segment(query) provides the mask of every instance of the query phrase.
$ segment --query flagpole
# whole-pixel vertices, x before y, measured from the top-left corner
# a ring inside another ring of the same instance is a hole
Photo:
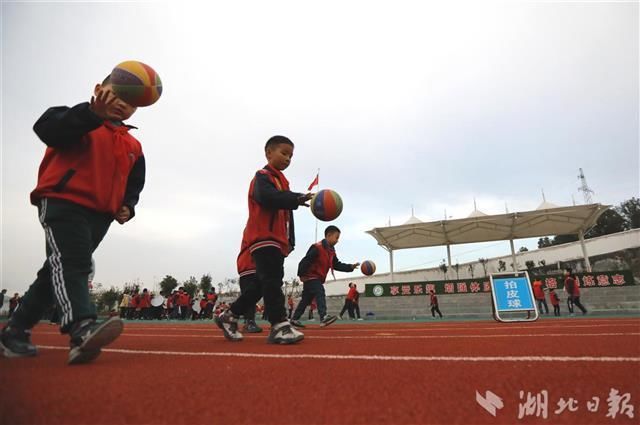
[[[315,236],[314,243],[318,241],[318,220],[316,217],[315,224]],[[319,192],[319,173],[320,169],[318,167],[317,174],[317,178],[318,182],[317,187],[317,192],[315,193]]]

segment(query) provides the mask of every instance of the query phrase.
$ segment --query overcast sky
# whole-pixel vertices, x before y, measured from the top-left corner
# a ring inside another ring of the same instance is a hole
[[[638,2],[443,2],[363,1],[271,2],[211,2],[207,5],[172,3],[2,3],[2,185],[1,286],[21,292],[27,288],[44,260],[44,236],[29,198],[45,148],[32,131],[33,122],[50,106],[76,104],[89,99],[95,83],[102,80],[118,62],[135,58],[153,66],[164,81],[163,96],[155,106],[140,109],[128,122],[139,127],[133,134],[141,141],[147,160],[147,182],[134,220],[123,226],[115,224],[95,254],[98,281],[108,286],[139,279],[148,287],[169,273],[181,281],[210,272],[216,281],[237,275],[235,263],[247,214],[247,189],[254,172],[265,164],[263,145],[270,136],[283,133],[297,143],[291,167],[285,172],[294,191],[305,191],[319,167],[321,188],[332,188],[343,196],[344,212],[335,222],[343,231],[337,254],[345,262],[373,259],[381,272],[388,271],[387,254],[363,231],[385,224],[401,224],[409,218],[412,205],[421,220],[440,220],[446,213],[454,218],[466,217],[473,209],[473,198],[484,213],[503,213],[507,202],[510,211],[533,209],[541,202],[541,188],[549,201],[562,206],[582,201],[577,174],[582,166],[598,203],[616,203],[639,194]],[[296,212],[297,249],[286,261],[286,277],[294,276],[297,264],[314,238],[314,219],[307,209]],[[396,269],[433,266],[447,255],[444,247],[397,252]],[[508,242],[452,247],[453,262],[509,253]],[[535,246],[535,241],[516,241],[516,246]]]

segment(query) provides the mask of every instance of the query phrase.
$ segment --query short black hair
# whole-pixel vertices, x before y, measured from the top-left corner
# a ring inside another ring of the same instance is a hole
[[[111,81],[111,74],[108,74],[103,80],[101,84],[103,86],[109,84]]]
[[[324,232],[325,237],[333,233],[341,233],[340,229],[337,226],[331,225],[327,227]]]
[[[573,275],[572,270],[570,267],[566,267],[565,270],[566,271],[570,274],[568,275]]]
[[[294,143],[288,138],[284,136],[278,135],[272,137],[266,142],[265,147],[265,151],[270,148],[274,148],[279,145],[282,144],[286,144],[291,146],[294,147]]]

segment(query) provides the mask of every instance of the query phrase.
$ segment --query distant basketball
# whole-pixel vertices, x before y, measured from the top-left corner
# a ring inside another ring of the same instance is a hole
[[[139,61],[126,61],[117,65],[111,73],[110,78],[114,93],[121,99],[132,106],[138,107],[149,106],[156,102],[160,97],[162,93],[162,83],[160,78],[153,68]]]
[[[341,214],[343,206],[341,198],[335,191],[327,189],[320,191],[312,197],[310,206],[313,215],[320,220],[325,221],[331,221],[337,218]]]
[[[363,274],[369,276],[375,273],[376,267],[375,263],[369,260],[365,260],[360,266],[360,268]]]

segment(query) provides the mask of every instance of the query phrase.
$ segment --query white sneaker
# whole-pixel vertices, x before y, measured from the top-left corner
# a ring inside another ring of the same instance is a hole
[[[273,326],[267,340],[268,343],[277,344],[294,344],[304,339],[304,334],[293,327],[288,321],[284,321]]]
[[[356,319],[359,321],[363,321],[365,319],[361,318]]]
[[[238,319],[230,310],[226,310],[215,317],[215,321],[218,327],[223,331],[225,338],[229,340],[234,342],[243,340],[243,335],[238,330]]]

